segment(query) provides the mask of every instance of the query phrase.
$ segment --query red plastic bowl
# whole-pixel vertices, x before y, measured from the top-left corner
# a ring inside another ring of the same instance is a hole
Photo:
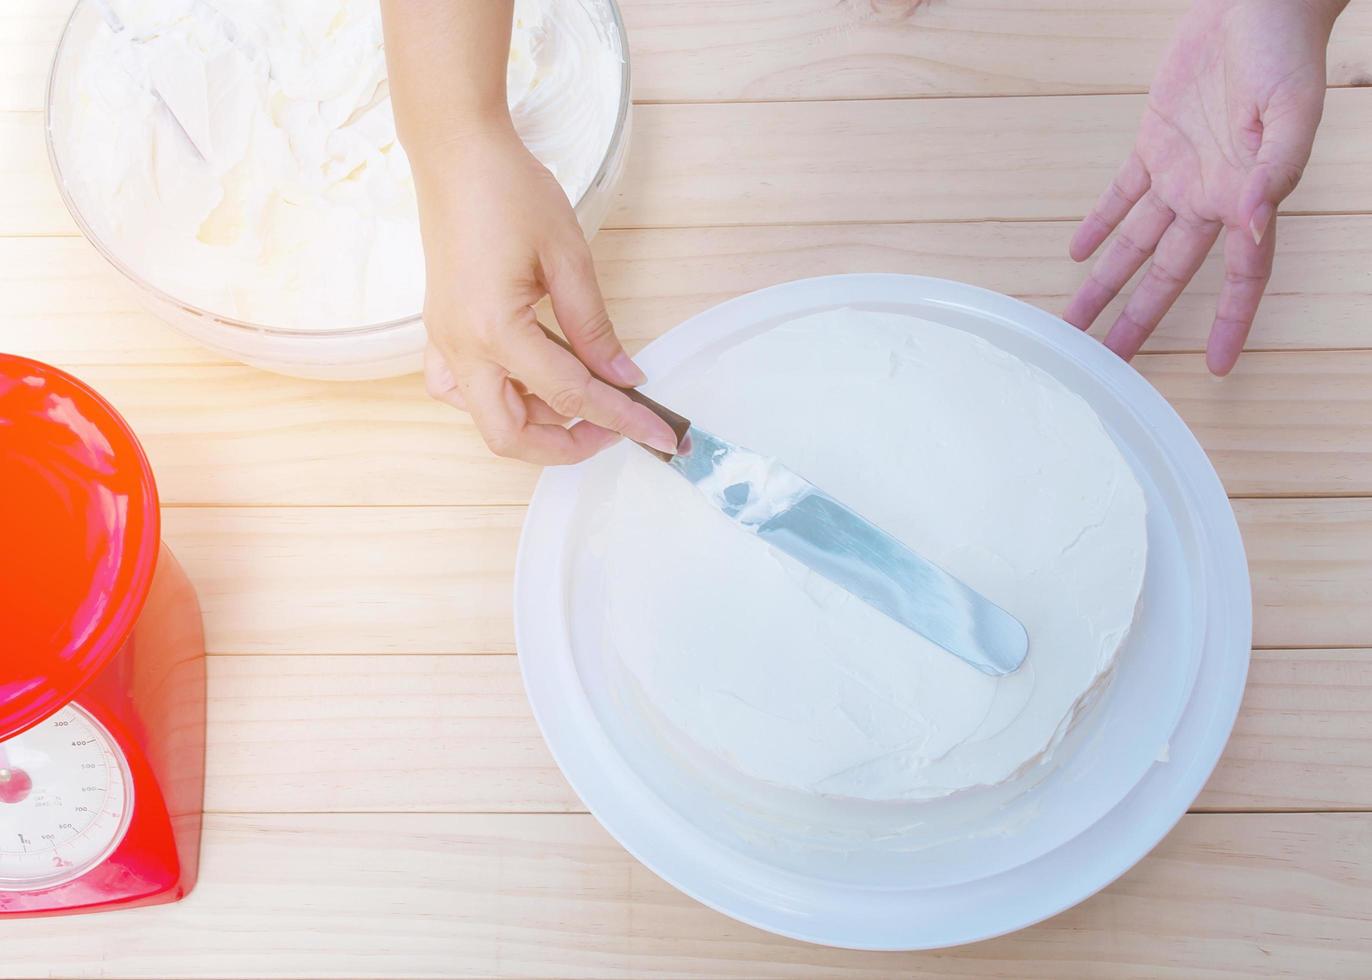
[[[157,494],[150,466],[130,428],[110,405],[85,384],[61,370],[22,357],[0,354],[0,740],[33,726],[72,698],[124,644],[132,631],[148,595],[159,552],[160,526]]]

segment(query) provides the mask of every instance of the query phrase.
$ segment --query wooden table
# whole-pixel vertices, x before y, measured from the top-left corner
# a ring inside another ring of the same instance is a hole
[[[200,887],[181,905],[98,917],[0,923],[0,976],[829,976],[1372,975],[1372,98],[1372,5],[1356,0],[1335,32],[1326,118],[1306,179],[1286,205],[1276,274],[1246,357],[1228,381],[1208,378],[1200,354],[1220,275],[1212,262],[1135,363],[1187,419],[1219,468],[1242,525],[1254,579],[1256,648],[1245,706],[1224,760],[1193,811],[1152,855],[1101,895],[1035,929],[956,951],[913,955],[855,953],[796,944],[738,924],[683,897],[635,862],[588,816],[551,761],[530,716],[516,671],[510,609],[513,555],[535,468],[489,457],[468,420],[426,399],[416,378],[333,385],[277,377],[213,357],[139,309],[130,290],[77,234],[50,180],[42,139],[43,76],[67,5],[50,0],[4,0],[0,19],[0,347],[67,366],[109,396],[142,435],[160,478],[167,538],[199,586],[211,655],[206,838]],[[1064,257],[1069,233],[1129,147],[1150,74],[1183,0],[933,0],[921,10],[908,0],[627,0],[638,101],[629,171],[596,255],[613,317],[636,346],[716,301],[769,283],[834,271],[899,271],[965,279],[1059,311],[1083,272]]]

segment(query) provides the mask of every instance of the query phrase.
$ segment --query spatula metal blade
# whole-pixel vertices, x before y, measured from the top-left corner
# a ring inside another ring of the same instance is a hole
[[[1028,653],[1028,636],[1019,620],[823,491],[771,459],[732,444],[692,425],[682,440],[679,452],[667,461],[731,519],[781,551],[898,622],[985,673],[999,676],[1018,670]]]

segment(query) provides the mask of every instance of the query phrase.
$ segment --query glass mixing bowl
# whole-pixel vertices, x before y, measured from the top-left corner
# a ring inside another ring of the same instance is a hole
[[[136,273],[120,254],[117,244],[101,239],[85,216],[62,172],[64,155],[62,121],[54,116],[65,86],[72,84],[75,43],[102,22],[98,6],[91,0],[79,0],[65,25],[49,75],[45,114],[45,131],[50,164],[63,201],[78,227],[106,260],[135,285],[140,301],[154,314],[215,351],[265,370],[301,377],[337,380],[356,380],[400,375],[420,371],[426,335],[420,313],[391,321],[329,329],[295,329],[257,324],[216,314],[158,288]],[[616,125],[598,171],[574,209],[588,239],[597,232],[609,211],[615,189],[623,173],[631,124],[630,69],[627,35],[616,0],[588,0],[608,12],[623,64]]]

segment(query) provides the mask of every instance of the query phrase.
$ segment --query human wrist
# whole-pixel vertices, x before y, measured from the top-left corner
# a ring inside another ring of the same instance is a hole
[[[429,160],[446,165],[451,163],[453,157],[461,154],[462,148],[477,140],[502,140],[516,135],[509,111],[503,99],[496,101],[472,101],[448,106],[442,114],[434,114],[422,121],[417,121],[408,126],[397,124],[397,135],[413,167],[419,167]]]
[[[1205,9],[1224,15],[1241,7],[1252,7],[1266,5],[1275,8],[1298,8],[1308,14],[1310,20],[1320,26],[1326,33],[1330,32],[1336,19],[1348,5],[1349,0],[1255,0],[1195,0],[1193,10]]]
[[[1332,31],[1334,23],[1337,18],[1348,5],[1349,0],[1300,0],[1324,26],[1327,31]]]
[[[1348,4],[1350,0],[1267,0],[1267,2],[1277,4],[1294,4],[1307,10],[1313,19],[1323,27],[1326,32],[1332,31],[1333,24]]]

